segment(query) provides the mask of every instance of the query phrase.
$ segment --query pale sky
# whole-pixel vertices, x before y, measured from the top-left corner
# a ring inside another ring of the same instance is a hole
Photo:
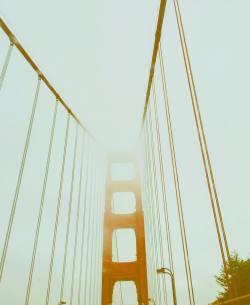
[[[52,0],[37,1],[27,0],[1,0],[0,14],[41,68],[44,73],[81,119],[103,145],[113,151],[125,151],[133,149],[138,141],[139,130],[146,90],[154,37],[159,1],[105,0],[78,1]],[[249,131],[250,95],[249,85],[250,63],[248,59],[250,52],[249,24],[250,0],[180,0],[189,49],[210,151],[230,245],[231,250],[236,250],[244,257],[250,256],[250,248],[247,240],[250,228],[250,159],[249,155],[250,143]],[[179,163],[184,206],[190,244],[190,253],[198,304],[206,304],[215,298],[217,288],[214,278],[221,265],[217,245],[197,140],[174,17],[172,1],[169,1],[165,18],[164,31],[162,43],[168,72],[169,96],[174,122],[173,127],[175,132],[177,156]],[[175,210],[170,208],[172,218],[177,284],[182,304],[186,305],[183,265]],[[175,202],[172,183],[169,188],[170,202]],[[22,75],[21,70],[16,71],[14,66],[9,66],[13,74]],[[4,55],[0,48],[1,63]],[[30,87],[27,80],[25,89]],[[18,78],[14,84],[18,87]],[[46,114],[42,120],[46,121]],[[22,92],[20,87],[17,92]]]

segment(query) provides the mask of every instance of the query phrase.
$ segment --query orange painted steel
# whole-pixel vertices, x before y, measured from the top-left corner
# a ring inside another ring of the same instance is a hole
[[[156,61],[160,43],[162,30],[165,13],[166,10],[167,0],[161,0],[159,10],[157,24],[155,35],[155,38],[151,63],[147,88],[143,114],[141,128],[143,127],[145,119],[146,119],[146,115],[150,97],[152,84],[154,76],[155,68]]]
[[[8,37],[10,41],[11,45],[12,43],[22,55],[32,68],[37,74],[38,76],[44,83],[50,91],[55,97],[56,99],[66,110],[74,119],[89,135],[91,137],[95,140],[95,138],[91,133],[84,125],[60,95],[46,77],[22,45],[8,26],[0,16],[0,27],[5,33]]]
[[[137,294],[139,304],[148,305],[148,288],[147,281],[146,258],[143,209],[142,211],[141,192],[139,178],[135,160],[132,155],[110,155],[108,163],[106,185],[106,197],[104,219],[103,267],[102,280],[102,305],[107,305],[112,304],[112,297],[115,283],[122,281],[131,281],[135,283]],[[135,230],[136,240],[136,260],[131,262],[112,262],[112,238],[115,229],[128,228]],[[113,194],[117,192],[132,192],[135,194],[136,202],[136,209],[134,213],[128,214],[114,214],[112,211],[112,206]],[[116,163],[132,163],[135,169],[136,176],[133,180],[127,181],[113,181],[111,175],[112,165]]]

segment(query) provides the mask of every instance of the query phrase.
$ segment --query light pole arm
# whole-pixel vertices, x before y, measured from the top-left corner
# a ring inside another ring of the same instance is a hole
[[[172,289],[173,297],[173,301],[174,305],[177,305],[177,298],[176,293],[175,280],[173,272],[168,268],[165,267],[161,267],[163,268],[157,269],[157,273],[160,274],[166,274],[170,276],[171,280]]]

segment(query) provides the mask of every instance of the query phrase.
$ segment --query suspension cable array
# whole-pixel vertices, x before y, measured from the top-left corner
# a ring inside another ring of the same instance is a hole
[[[173,107],[176,105],[171,100],[168,80],[169,74],[166,46],[163,37],[167,5],[171,1],[161,0],[160,4],[141,124],[139,158],[141,165],[140,176],[133,154],[111,154],[109,159],[93,136],[46,77],[1,17],[0,28],[6,43],[1,49],[0,86],[0,99],[2,117],[7,130],[0,130],[2,149],[0,161],[5,165],[0,174],[2,179],[0,197],[1,204],[0,223],[0,304],[47,305],[110,305],[115,302],[114,288],[119,281],[118,299],[121,305],[126,305],[125,282],[134,282],[138,305],[198,304],[199,300],[193,260],[187,208],[191,210],[184,194],[186,183],[180,161]],[[224,286],[230,287],[227,299],[211,303],[215,305],[230,304],[245,304],[250,297],[239,293],[239,285],[230,272],[231,255],[205,131],[179,1],[172,0],[183,68],[185,73],[199,151],[211,208],[218,248],[223,267],[221,272],[226,275]],[[135,233],[136,252],[134,261],[121,261],[117,233],[118,229],[129,229]],[[135,211],[123,213],[116,211],[115,193],[133,193]],[[135,170],[134,178],[117,180],[112,177],[113,166],[130,163]],[[22,64],[31,82],[25,87],[24,77],[16,76]],[[18,287],[18,292],[13,293],[13,287]]]
[[[102,238],[103,207],[105,167],[104,154],[96,141],[53,87],[1,18],[0,26],[9,40],[9,44],[0,75],[0,93],[8,96],[7,82],[11,82],[11,76],[6,79],[7,74],[13,71],[7,69],[15,63],[16,54],[21,55],[22,60],[30,65],[33,71],[37,76],[37,81],[30,113],[28,128],[25,136],[17,180],[11,205],[7,203],[1,207],[9,210],[9,215],[6,227],[2,229],[3,241],[1,248],[0,273],[0,297],[1,303],[6,304],[21,302],[20,296],[9,293],[8,286],[22,287],[22,304],[28,305],[40,302],[47,305],[52,304],[79,304],[94,305],[100,303],[101,297]],[[13,273],[10,269],[13,262],[13,251],[12,242],[16,233],[24,224],[20,218],[20,214],[28,208],[22,198],[25,193],[32,193],[33,201],[28,214],[29,223],[28,228],[29,233],[25,238],[22,247],[26,260],[24,274],[13,277]],[[30,164],[33,152],[32,146],[36,138],[37,126],[41,111],[41,106],[48,109],[48,116],[43,123],[43,128],[39,130],[39,137],[43,137],[43,130],[48,127],[48,141],[40,141],[48,146],[37,148],[45,152],[44,163]],[[34,176],[38,173],[42,172],[40,191],[36,193],[31,189],[24,188],[30,166]],[[54,104],[42,104],[43,95],[46,91],[53,96]],[[53,201],[48,191],[52,189],[56,191]],[[43,291],[43,295],[38,296],[37,290]],[[38,280],[39,274],[43,274],[42,280]],[[60,140],[63,148],[58,150]],[[23,121],[24,126],[19,126],[20,130],[26,128]],[[12,184],[16,183],[14,176]],[[48,214],[49,209],[53,214]]]
[[[161,1],[149,76],[142,120],[141,137],[142,153],[144,161],[143,165],[144,189],[144,197],[145,217],[147,220],[146,232],[148,239],[148,256],[149,286],[152,282],[151,293],[156,304],[167,304],[166,296],[164,300],[164,286],[160,289],[160,282],[157,272],[167,264],[172,281],[173,304],[177,304],[172,244],[171,239],[168,208],[167,191],[166,187],[168,183],[166,175],[166,156],[163,156],[163,151],[168,150],[170,155],[175,192],[184,262],[187,286],[189,305],[195,305],[195,295],[189,251],[187,233],[182,198],[180,182],[180,177],[176,155],[172,118],[168,95],[166,71],[162,49],[161,36],[167,1]],[[218,196],[206,138],[193,75],[191,63],[186,40],[180,8],[178,0],[173,0],[174,9],[184,63],[190,94],[196,129],[198,136],[203,165],[214,218],[218,241],[225,272],[229,282],[228,266],[230,259],[230,252]],[[159,101],[157,100],[155,84],[160,79],[162,96],[163,96],[161,108],[164,118],[160,120],[165,122],[165,127],[160,126],[159,117]],[[163,149],[164,142],[161,138],[161,133],[166,133],[168,140],[168,147]],[[156,73],[156,67],[159,63],[159,79]],[[160,220],[159,213],[160,209],[164,219]],[[235,288],[232,297],[238,294]],[[162,209],[159,205],[160,200],[162,203]],[[164,228],[161,228],[161,223]]]

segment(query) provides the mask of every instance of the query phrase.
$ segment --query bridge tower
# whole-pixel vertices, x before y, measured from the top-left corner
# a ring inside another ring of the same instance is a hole
[[[106,197],[104,217],[104,232],[103,255],[102,291],[102,305],[107,305],[112,304],[112,297],[115,283],[121,281],[130,281],[134,282],[137,291],[138,303],[141,305],[148,305],[148,290],[146,264],[145,239],[144,230],[144,221],[141,198],[141,192],[138,171],[136,164],[135,159],[132,155],[110,155],[108,160],[106,184]],[[131,262],[114,262],[112,259],[112,243],[114,231],[117,229],[133,229],[136,237],[136,260]],[[113,194],[117,192],[133,192],[136,200],[136,209],[134,213],[128,214],[114,214],[112,211]],[[133,180],[119,181],[112,180],[112,165],[117,163],[130,163],[134,168],[136,174]]]

